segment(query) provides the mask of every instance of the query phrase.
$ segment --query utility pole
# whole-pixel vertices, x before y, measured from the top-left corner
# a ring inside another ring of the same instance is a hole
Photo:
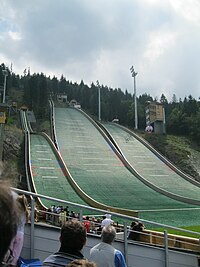
[[[100,89],[100,85],[98,79],[97,82],[96,81],[98,88],[98,109],[99,121],[101,121],[101,100]]]
[[[136,78],[135,78],[138,73],[136,72],[135,71],[133,65],[130,69],[132,76],[134,80],[134,98],[135,114],[135,128],[137,131],[138,127],[138,121],[137,106],[137,102],[136,87]]]
[[[3,160],[3,150],[4,134],[4,125],[2,122],[0,125],[0,159]],[[3,94],[2,104],[5,104],[6,94],[6,81],[8,74],[8,73],[7,69],[3,69],[5,70],[2,70],[3,76],[4,74],[4,79]]]
[[[5,103],[6,87],[6,79],[8,75],[8,71],[5,69],[6,70],[2,70],[4,77],[4,86],[3,95],[3,99],[2,103]]]

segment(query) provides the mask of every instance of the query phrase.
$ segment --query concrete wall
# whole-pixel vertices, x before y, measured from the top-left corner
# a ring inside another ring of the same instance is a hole
[[[163,124],[163,121],[155,121],[154,124],[154,132],[157,134],[164,134],[165,132]]]

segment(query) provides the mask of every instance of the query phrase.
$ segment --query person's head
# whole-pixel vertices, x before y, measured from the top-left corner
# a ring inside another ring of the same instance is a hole
[[[103,227],[101,235],[101,239],[103,243],[104,242],[110,244],[113,242],[116,236],[116,231],[114,226],[108,225],[110,226]]]
[[[4,183],[0,182],[0,266],[4,265],[2,261],[5,261],[4,256],[5,256],[7,252],[12,239],[16,234],[17,229],[18,215],[16,203],[16,201],[14,201],[12,193],[9,187]]]
[[[137,222],[133,221],[131,224],[131,228],[132,228],[138,224]]]
[[[106,214],[106,218],[109,219],[111,219],[111,214]]]
[[[77,259],[73,261],[72,262],[66,265],[66,267],[97,267],[96,263],[91,261],[89,261],[86,259]]]
[[[140,231],[143,231],[145,227],[143,223],[142,222],[138,222],[138,226]]]
[[[70,220],[72,221],[68,221],[62,226],[61,231],[60,239],[61,245],[60,251],[64,252],[67,251],[81,251],[86,242],[86,229],[83,223],[80,222],[76,220]]]

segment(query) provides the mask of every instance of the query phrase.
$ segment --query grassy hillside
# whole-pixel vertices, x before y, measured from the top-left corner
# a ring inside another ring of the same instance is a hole
[[[145,133],[141,135],[145,139],[157,150],[174,164],[180,169],[184,172],[192,176],[195,180],[200,181],[200,147],[193,141],[188,138],[183,136],[165,135],[149,134]]]

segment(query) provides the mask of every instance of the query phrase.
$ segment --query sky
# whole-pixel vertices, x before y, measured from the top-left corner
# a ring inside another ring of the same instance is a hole
[[[90,86],[98,80],[100,84],[113,88],[119,88],[123,91],[134,92],[134,83],[130,69],[132,65],[137,73],[136,80],[136,92],[138,96],[146,93],[159,100],[162,93],[166,96],[168,101],[172,100],[173,94],[179,99],[191,95],[197,100],[200,96],[200,0],[55,0],[0,0],[0,64],[4,63],[10,68],[11,64],[14,73],[22,75],[24,70],[30,68],[31,73],[43,73],[48,76],[61,78],[62,73],[67,80],[78,83],[82,80]]]

